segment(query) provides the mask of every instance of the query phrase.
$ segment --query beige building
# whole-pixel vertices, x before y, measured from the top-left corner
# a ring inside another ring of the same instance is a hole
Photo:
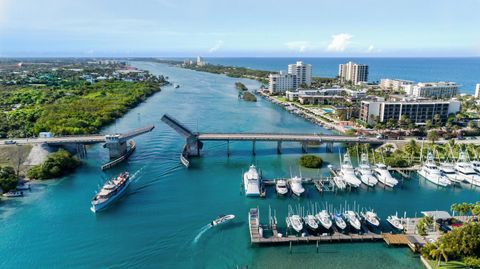
[[[343,81],[349,81],[357,85],[361,83],[362,82],[368,82],[368,65],[360,64],[355,63],[350,61],[349,63],[339,65],[339,74],[338,72],[339,78]]]
[[[409,85],[413,85],[414,82],[412,81],[396,79],[381,79],[380,84],[380,88],[384,90],[388,90],[388,89],[396,91],[403,90],[405,86]]]

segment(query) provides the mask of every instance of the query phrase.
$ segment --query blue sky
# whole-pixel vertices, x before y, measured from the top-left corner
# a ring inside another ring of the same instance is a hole
[[[0,56],[188,56],[201,55],[209,57],[234,56],[339,56],[480,56],[480,0],[400,0],[396,1],[382,0],[331,0],[303,1],[243,0],[239,1],[217,0],[15,0],[0,0]]]

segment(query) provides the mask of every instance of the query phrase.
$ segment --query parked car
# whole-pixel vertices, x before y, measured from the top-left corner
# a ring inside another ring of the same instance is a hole
[[[4,142],[4,144],[9,145],[16,144],[16,141],[10,140],[8,140]]]
[[[359,135],[358,137],[357,135],[357,139],[363,140],[367,138],[363,135]]]

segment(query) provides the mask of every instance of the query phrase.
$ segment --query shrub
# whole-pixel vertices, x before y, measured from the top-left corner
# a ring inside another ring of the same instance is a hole
[[[47,159],[43,164],[35,166],[30,169],[27,174],[29,178],[34,179],[46,179],[57,178],[67,174],[75,170],[81,163],[78,159],[65,150],[62,149],[58,151],[49,155]]]
[[[18,182],[15,171],[13,167],[2,167],[4,168],[0,168],[0,188],[4,191],[2,192],[7,192],[15,189]]]
[[[323,162],[323,161],[320,157],[313,155],[303,155],[300,159],[300,165],[307,168],[320,168]]]

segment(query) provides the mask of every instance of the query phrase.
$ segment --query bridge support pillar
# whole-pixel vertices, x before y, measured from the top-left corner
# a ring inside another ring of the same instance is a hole
[[[252,154],[255,155],[256,155],[256,142],[254,139],[252,142]]]
[[[277,154],[281,154],[282,146],[282,141],[277,141]]]
[[[329,142],[325,143],[326,148],[326,152],[332,153],[333,151],[333,143]]]
[[[301,144],[302,148],[302,152],[305,153],[309,152],[308,151],[308,146],[307,142],[302,142]]]
[[[120,157],[127,153],[127,143],[125,142],[120,142],[108,143],[108,141],[105,145],[105,147],[109,149],[109,153],[110,159],[115,159]]]
[[[230,148],[229,144],[230,144],[228,139],[227,141],[227,156],[230,156]]]
[[[202,148],[203,144],[198,140],[196,136],[189,136],[186,141],[187,149],[189,156],[199,156],[200,154],[200,149]]]

